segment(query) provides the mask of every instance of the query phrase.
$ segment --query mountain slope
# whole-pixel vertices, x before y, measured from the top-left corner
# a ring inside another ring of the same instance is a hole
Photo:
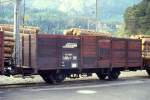
[[[25,24],[28,25],[32,25],[41,27],[44,31],[46,31],[50,33],[57,33],[56,30],[57,30],[59,34],[64,29],[72,27],[76,27],[87,28],[89,23],[89,27],[94,30],[95,26],[96,12],[96,8],[95,3],[96,5],[96,0],[92,1],[94,0],[26,0],[25,5],[25,13],[24,15],[23,12],[23,4],[24,6],[23,2],[21,6],[22,8],[21,15],[23,16],[25,15]],[[98,10],[99,20],[103,23],[114,24],[123,22],[123,14],[126,8],[135,4],[136,4],[142,0],[98,0],[99,4],[97,5],[99,6]],[[0,11],[0,22],[3,23],[13,23],[13,7],[12,3],[3,3],[5,4],[1,4],[0,7],[3,9],[1,10]],[[2,0],[5,1],[7,0]]]
[[[131,34],[140,34],[138,33],[142,34],[140,33],[145,34],[150,34],[150,0],[143,0],[142,2],[132,7],[130,7],[126,10],[125,14],[124,18],[125,16],[126,30],[127,32]]]

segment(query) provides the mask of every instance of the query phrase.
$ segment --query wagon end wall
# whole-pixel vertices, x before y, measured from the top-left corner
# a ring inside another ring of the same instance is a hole
[[[4,69],[4,36],[3,31],[0,31],[0,75]]]

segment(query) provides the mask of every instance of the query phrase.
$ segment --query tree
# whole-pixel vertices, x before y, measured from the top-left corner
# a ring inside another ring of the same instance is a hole
[[[150,0],[144,0],[138,4],[133,6],[134,7],[129,7],[126,11],[124,15],[125,25],[125,31],[127,31],[130,33],[127,33],[131,35],[131,33],[134,34],[140,34],[138,33],[146,34],[150,34]]]

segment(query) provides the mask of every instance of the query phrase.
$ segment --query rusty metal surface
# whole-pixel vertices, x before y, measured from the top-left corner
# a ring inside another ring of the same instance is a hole
[[[141,42],[140,40],[127,39],[119,38],[114,38],[98,36],[71,36],[57,35],[43,34],[39,34],[35,36],[31,35],[31,41],[29,44],[29,37],[25,37],[26,41],[24,41],[24,62],[26,65],[39,70],[43,70],[62,69],[68,69],[77,68],[81,69],[96,68],[121,68],[138,67],[142,66]]]
[[[125,67],[126,66],[126,62],[127,56],[126,55],[128,51],[127,50],[127,44],[126,39],[114,38],[112,38],[112,48],[111,52],[112,56],[112,65],[111,63],[112,67],[111,65],[112,69],[114,67]]]
[[[128,42],[128,65],[126,66],[130,67],[134,67],[141,66],[142,68],[142,44],[141,40],[136,40],[130,39]]]
[[[80,64],[79,62],[80,60],[80,38],[76,36],[72,37],[73,36],[61,36],[61,39],[58,40],[60,40],[59,42],[59,46],[60,56],[63,56],[59,58],[60,60],[61,65],[58,67],[62,69],[75,68],[79,68]]]
[[[123,67],[125,68],[138,67],[142,66],[142,60],[141,47],[142,49],[141,45],[141,41],[140,40],[128,39],[121,39],[115,38],[113,39],[112,40],[112,67]]]
[[[97,50],[98,54],[98,59],[97,57],[98,61],[98,67],[101,68],[109,68],[110,67],[111,59],[110,60],[111,56],[111,39],[109,38],[104,38],[98,37],[98,42],[97,40],[98,44],[98,52]]]
[[[36,60],[37,68],[42,70],[43,69],[56,69],[58,66],[59,62],[58,53],[58,49],[57,42],[58,40],[56,36],[52,35],[38,35],[37,38],[37,45],[36,43],[37,47],[37,51],[36,49],[37,55]]]
[[[4,45],[3,42],[4,44],[4,39],[3,35],[4,35],[2,31],[0,31],[0,72],[2,72],[4,67]]]
[[[24,34],[22,38],[22,48],[23,46],[22,53],[22,67],[27,68],[36,68],[36,34],[29,34],[31,35],[27,34]]]
[[[72,36],[54,35],[38,35],[37,44],[37,63],[38,69],[42,70],[49,69],[64,69],[73,68],[77,68],[79,67],[80,51],[80,38],[79,38],[76,36]]]
[[[97,66],[97,40],[96,36],[82,36],[81,39],[81,60],[82,58],[81,62],[81,66],[83,69],[86,68],[96,68]]]

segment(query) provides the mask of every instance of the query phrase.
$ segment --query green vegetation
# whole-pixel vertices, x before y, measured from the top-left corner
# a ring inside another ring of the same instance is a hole
[[[129,7],[126,11],[124,15],[125,22],[126,26],[125,24],[125,29],[126,33],[130,34],[128,35],[135,34],[149,34],[150,36],[150,0],[144,0],[138,4],[133,6],[134,7]]]
[[[82,28],[86,28],[95,29],[96,17],[96,10],[95,6],[96,0],[25,0],[25,10],[24,9],[24,5],[22,1],[21,10],[21,15],[23,20],[23,16],[25,16],[25,20],[24,24],[27,25],[37,26],[41,28],[43,32],[44,31],[50,33],[62,33],[64,29],[71,28],[71,27]],[[115,26],[123,22],[123,14],[126,8],[133,5],[138,3],[138,2],[142,0],[99,0],[99,11],[98,9],[99,16],[99,20],[104,24],[108,26],[109,27],[104,30],[111,32],[116,32],[116,30]],[[0,6],[0,23],[13,23],[13,5],[12,0],[0,0],[3,1],[8,1],[5,3],[1,3]],[[23,24],[22,19],[21,22]],[[25,11],[25,15],[24,12],[24,10]]]

